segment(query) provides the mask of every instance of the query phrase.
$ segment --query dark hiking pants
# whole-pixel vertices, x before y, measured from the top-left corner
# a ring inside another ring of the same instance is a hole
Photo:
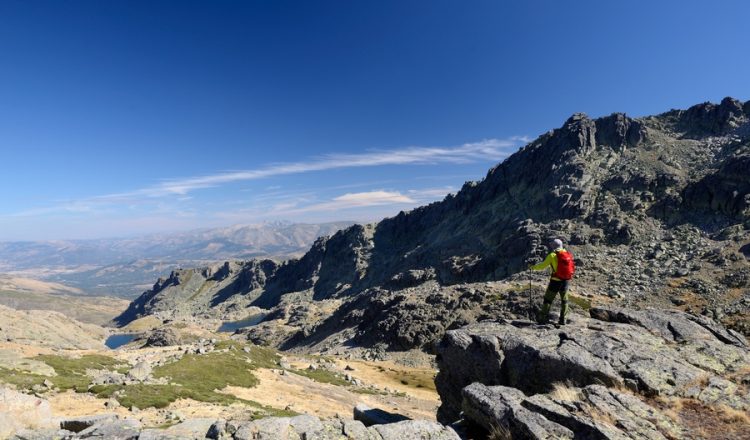
[[[556,280],[550,280],[549,284],[545,293],[543,305],[538,317],[538,322],[542,323],[546,323],[549,317],[549,313],[553,302],[557,294],[559,293],[561,301],[559,324],[564,325],[568,314],[568,294],[569,280],[564,280],[560,281]]]

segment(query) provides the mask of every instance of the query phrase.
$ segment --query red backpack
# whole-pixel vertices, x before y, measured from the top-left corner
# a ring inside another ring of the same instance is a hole
[[[560,251],[556,251],[557,259],[557,269],[553,276],[561,280],[568,280],[572,279],[575,271],[575,264],[572,253],[566,250],[562,250]]]

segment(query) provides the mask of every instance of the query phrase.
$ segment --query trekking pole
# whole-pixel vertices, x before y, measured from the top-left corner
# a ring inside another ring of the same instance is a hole
[[[528,319],[533,321],[533,312],[532,291],[532,285],[531,274],[529,271],[529,285],[528,292],[529,302],[528,315]]]

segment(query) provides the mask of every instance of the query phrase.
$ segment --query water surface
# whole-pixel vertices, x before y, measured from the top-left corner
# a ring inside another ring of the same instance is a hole
[[[116,349],[130,342],[135,339],[139,335],[135,334],[114,334],[109,336],[105,342],[106,346],[111,349]]]
[[[236,321],[230,321],[222,323],[218,330],[220,332],[233,332],[241,328],[253,326],[258,324],[265,318],[266,314],[261,312],[260,314],[250,316],[244,319]]]

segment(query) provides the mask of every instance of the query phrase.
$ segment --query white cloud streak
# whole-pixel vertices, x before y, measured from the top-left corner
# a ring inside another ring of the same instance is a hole
[[[106,205],[126,204],[132,209],[143,203],[157,202],[166,197],[176,197],[177,201],[185,202],[191,199],[190,192],[201,189],[216,187],[236,182],[258,180],[272,177],[337,169],[382,166],[417,165],[448,163],[462,164],[483,161],[501,161],[529,139],[525,137],[515,136],[507,139],[489,139],[452,147],[410,147],[392,150],[376,150],[355,154],[329,154],[301,162],[278,163],[254,169],[218,173],[180,179],[169,179],[153,185],[127,192],[113,193],[62,202],[54,206],[36,208],[0,216],[5,217],[30,217],[60,214],[90,213]],[[373,206],[402,203],[415,203],[419,201],[415,194],[406,195],[381,191],[348,194],[339,199],[297,209],[330,208],[360,206]],[[365,185],[354,184],[349,187]]]
[[[484,160],[502,160],[527,139],[523,137],[513,137],[508,139],[490,139],[454,147],[410,147],[398,150],[380,150],[357,154],[331,154],[303,162],[279,163],[256,169],[227,172],[181,179],[171,179],[152,186],[129,192],[110,194],[96,197],[92,200],[110,201],[142,197],[161,197],[173,195],[185,195],[194,190],[213,187],[235,182],[263,179],[278,176],[345,168],[381,166],[390,165],[407,165],[449,163],[468,163]]]
[[[375,191],[352,193],[347,193],[322,202],[309,204],[301,206],[300,202],[283,202],[275,205],[265,214],[272,215],[294,215],[312,212],[331,212],[349,209],[363,208],[376,206],[393,205],[413,205],[419,202],[413,198],[396,191],[373,190]]]
[[[254,207],[249,207],[228,211],[215,212],[214,216],[222,219],[241,222],[256,221],[271,218],[296,218],[300,215],[316,214],[327,214],[344,211],[370,212],[368,208],[379,207],[385,208],[410,209],[424,203],[441,199],[450,192],[456,192],[454,187],[443,187],[414,190],[409,190],[404,193],[397,191],[377,190],[353,193],[347,193],[327,200],[310,203],[308,200],[300,199],[279,202],[270,206]],[[340,219],[340,216],[331,217],[327,215],[327,219]]]

